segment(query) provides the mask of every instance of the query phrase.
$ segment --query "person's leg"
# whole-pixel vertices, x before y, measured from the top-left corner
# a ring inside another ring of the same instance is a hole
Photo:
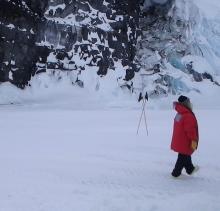
[[[185,160],[184,167],[186,170],[187,174],[189,174],[189,175],[193,173],[191,172],[193,172],[195,168],[193,164],[192,165],[192,161],[191,156],[187,155],[184,156],[186,156]]]
[[[185,158],[183,157],[185,156],[179,153],[178,156],[175,166],[171,174],[172,174],[173,177],[177,177],[181,175],[182,170],[184,167],[184,160]]]

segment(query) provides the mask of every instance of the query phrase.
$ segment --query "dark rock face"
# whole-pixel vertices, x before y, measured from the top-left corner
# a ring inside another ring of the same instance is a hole
[[[111,70],[117,72],[118,66],[123,73],[116,79],[120,87],[136,90],[135,76],[148,77],[152,77],[152,88],[149,92],[149,97],[164,96],[171,94],[177,94],[191,90],[178,77],[174,77],[172,72],[167,73],[168,69],[178,70],[197,83],[207,79],[219,86],[211,74],[197,72],[190,61],[183,64],[181,60],[185,56],[202,54],[200,47],[195,43],[188,43],[189,30],[195,26],[194,20],[185,20],[179,16],[179,10],[185,7],[186,1],[178,1],[178,7],[175,0],[46,0],[42,1],[34,0],[0,0],[0,82],[10,82],[21,88],[27,86],[32,76],[44,72],[61,77],[59,73],[64,72],[75,76],[71,78],[72,84],[82,87],[87,84],[83,81],[82,72],[88,72],[92,69],[101,77],[105,76]],[[141,84],[143,88],[147,84]]]
[[[94,66],[98,67],[97,74],[103,76],[107,74],[109,69],[115,69],[116,62],[120,62],[124,66],[128,66],[130,72],[134,73],[137,69],[134,60],[138,35],[138,30],[140,7],[139,1],[99,0],[101,1],[91,0],[79,0],[71,1],[57,1],[49,2],[49,6],[45,14],[48,22],[50,23],[56,21],[55,25],[66,28],[68,27],[72,29],[74,39],[70,42],[66,42],[66,44],[58,43],[62,46],[64,46],[63,50],[71,56],[60,59],[55,55],[59,52],[56,49],[53,54],[55,57],[50,57],[50,63],[54,63],[54,65],[60,69],[60,64],[62,64],[63,70],[71,70],[70,66],[79,73],[89,66]],[[56,39],[50,41],[55,47],[57,49]],[[56,17],[62,17],[64,21],[59,21]],[[127,74],[123,80],[131,79],[133,77],[127,77]],[[72,18],[76,19],[76,23],[69,21]],[[54,6],[59,8],[55,10],[53,8]],[[74,66],[69,64],[74,62]],[[71,37],[70,33],[67,37]],[[84,62],[76,62],[79,60]],[[125,75],[127,71],[125,67]],[[48,37],[47,32],[45,37]]]
[[[35,74],[37,70],[37,62],[41,60],[45,61],[49,53],[48,49],[44,47],[39,47],[35,45],[36,39],[36,32],[38,31],[39,23],[43,22],[43,12],[47,5],[45,2],[30,0],[23,1],[19,0],[10,1],[2,0],[0,3],[0,56],[0,81],[2,82],[9,81],[17,86],[22,88],[27,84],[31,77],[31,76]]]
[[[96,66],[98,75],[102,76],[107,74],[109,69],[115,69],[116,62],[122,63],[125,67],[125,76],[124,80],[130,80],[134,77],[137,67],[134,59],[136,52],[136,45],[139,34],[138,32],[139,25],[140,1],[130,0],[50,0],[41,1],[35,0],[0,0],[0,82],[4,82],[8,81],[23,89],[28,83],[32,76],[38,73],[44,72],[48,70],[77,71],[77,74],[91,66]]]

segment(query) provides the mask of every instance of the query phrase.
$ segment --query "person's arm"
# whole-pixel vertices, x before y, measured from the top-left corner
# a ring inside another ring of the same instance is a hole
[[[198,138],[197,129],[198,125],[197,127],[197,122],[195,118],[191,115],[186,115],[184,119],[184,129],[185,131],[187,136],[191,141],[190,145],[193,150],[196,150],[198,145]]]

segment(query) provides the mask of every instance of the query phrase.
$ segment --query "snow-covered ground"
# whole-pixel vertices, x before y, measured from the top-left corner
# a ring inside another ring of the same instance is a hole
[[[149,136],[147,136],[143,123],[140,129],[139,136],[135,135],[140,114],[140,109],[108,109],[88,110],[65,108],[61,106],[56,108],[18,105],[10,106],[0,106],[0,128],[1,132],[0,145],[0,211],[141,211],[184,211],[188,210],[211,211],[220,210],[220,185],[219,122],[220,110],[195,110],[199,122],[200,132],[200,143],[199,150],[193,155],[193,161],[202,168],[193,176],[183,175],[182,179],[172,179],[170,174],[176,159],[176,154],[169,149],[172,130],[173,119],[175,112],[171,110],[147,110]]]
[[[138,93],[131,95],[128,90],[121,90],[114,77],[119,77],[115,74],[109,74],[101,79],[90,71],[90,74],[84,74],[81,79],[85,82],[85,87],[82,89],[71,83],[76,78],[64,77],[58,83],[55,77],[45,74],[38,75],[32,79],[31,86],[22,91],[7,83],[0,84],[0,205],[0,211],[162,211],[220,211],[220,182],[219,123],[220,109],[219,86],[214,86],[209,80],[199,83],[187,81],[187,84],[199,89],[200,93],[191,91],[187,94],[192,100],[199,123],[200,135],[200,143],[198,151],[193,155],[193,161],[200,166],[200,171],[193,176],[187,176],[184,171],[181,179],[173,179],[170,175],[176,160],[176,154],[169,149],[175,112],[171,110],[172,102],[177,96],[156,99],[148,101],[147,117],[149,134],[148,137],[142,121],[139,135],[135,135],[141,111],[141,105],[137,103]],[[213,0],[212,4],[206,0],[192,0],[201,10],[201,23],[206,23],[206,17],[210,24],[200,27],[199,35],[209,35],[209,29],[216,26],[212,34],[217,36],[212,39],[208,39],[208,48],[218,53],[219,27],[219,8],[212,5],[220,5],[217,0]],[[196,70],[210,69],[209,73],[214,73],[215,78],[219,82],[219,71],[215,71],[206,63],[196,57]],[[206,54],[212,57],[205,57],[213,67],[219,67],[219,60],[211,54]]]

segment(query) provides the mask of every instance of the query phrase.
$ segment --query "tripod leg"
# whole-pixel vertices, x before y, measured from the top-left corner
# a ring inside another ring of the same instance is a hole
[[[144,99],[142,102],[144,103],[142,103],[143,105],[142,110],[139,122],[138,126],[137,133],[138,134],[141,122],[144,111],[145,103]]]
[[[144,110],[144,114],[145,126],[147,133],[148,136],[148,129],[146,117],[145,108],[146,101],[145,99]]]

